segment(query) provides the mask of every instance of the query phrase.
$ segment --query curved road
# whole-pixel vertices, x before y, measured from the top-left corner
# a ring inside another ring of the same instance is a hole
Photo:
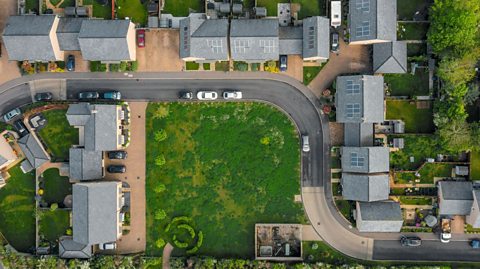
[[[186,89],[195,91],[202,89],[213,89],[219,91],[226,89],[237,89],[242,91],[245,99],[266,101],[276,105],[289,114],[296,124],[300,133],[310,135],[311,150],[308,154],[302,153],[302,171],[301,178],[303,203],[306,213],[316,232],[330,245],[341,252],[354,258],[370,260],[439,260],[438,254],[442,253],[442,259],[457,261],[480,261],[480,254],[469,251],[467,242],[453,242],[449,244],[442,244],[433,239],[419,248],[411,249],[402,248],[398,242],[398,234],[360,234],[347,223],[335,208],[332,198],[330,179],[330,145],[328,121],[320,111],[320,105],[311,91],[298,81],[286,76],[266,73],[256,73],[184,72],[180,73],[134,73],[133,75],[113,73],[81,73],[39,74],[10,81],[0,86],[0,115],[11,109],[31,103],[37,87],[50,90],[48,82],[52,82],[51,87],[57,88],[62,85],[56,94],[63,98],[74,99],[77,92],[87,89],[118,89],[126,100],[157,100],[172,101],[178,99],[178,92]]]

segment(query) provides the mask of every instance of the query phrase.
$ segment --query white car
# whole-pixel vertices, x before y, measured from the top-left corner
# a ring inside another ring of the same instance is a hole
[[[223,93],[223,98],[226,99],[242,99],[242,92],[238,91],[226,91],[224,92]]]
[[[212,91],[199,91],[197,94],[197,98],[200,100],[214,100],[218,98],[218,94],[216,92]]]
[[[4,117],[3,116],[5,122],[7,122],[11,120],[17,116],[21,114],[21,113],[20,109],[16,108],[12,110],[5,114]]]
[[[302,138],[302,148],[303,152],[308,152],[310,151],[309,138],[307,135],[303,135]]]
[[[116,248],[116,243],[114,242],[109,243],[99,244],[99,249],[102,250],[115,250]]]

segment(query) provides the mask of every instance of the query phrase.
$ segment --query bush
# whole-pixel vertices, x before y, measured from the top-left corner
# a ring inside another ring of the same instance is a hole
[[[156,210],[154,218],[157,220],[161,220],[165,219],[167,214],[166,213],[164,210],[161,209],[157,211]]]
[[[191,238],[193,239],[195,236],[195,231],[190,225],[186,224],[181,224],[176,227],[179,229],[184,229],[188,231],[190,235]]]
[[[206,70],[210,70],[211,66],[210,68],[210,63],[203,63],[203,69]]]
[[[157,240],[156,239],[155,245],[157,248],[161,248],[165,246],[166,243],[164,239],[160,238]]]
[[[119,72],[120,70],[120,64],[109,64],[109,71],[112,72]]]
[[[173,241],[174,245],[178,247],[179,248],[186,248],[188,247],[188,243],[186,242],[181,242],[177,240],[176,235],[173,236]]]
[[[154,188],[154,192],[156,193],[160,193],[164,191],[165,191],[166,187],[164,184],[159,184]]]
[[[125,72],[127,69],[127,62],[123,61],[122,61],[119,66],[119,71],[121,72]]]
[[[52,212],[58,209],[58,204],[56,203],[52,203],[50,207],[50,211],[52,211]]]
[[[166,139],[167,138],[167,134],[165,130],[163,129],[160,130],[155,133],[155,141],[160,142]]]
[[[90,64],[90,71],[93,72],[106,72],[107,70],[107,66],[99,61],[91,61]]]
[[[166,162],[164,155],[162,155],[158,156],[155,160],[155,164],[158,166],[163,166]]]
[[[138,62],[136,61],[131,61],[133,62],[129,62],[127,66],[127,71],[132,71],[134,72],[138,70]]]

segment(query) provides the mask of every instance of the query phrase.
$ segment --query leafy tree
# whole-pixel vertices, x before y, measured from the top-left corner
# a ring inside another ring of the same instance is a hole
[[[447,124],[451,121],[459,120],[460,121],[465,121],[468,115],[467,114],[464,107],[463,98],[454,98],[450,99],[441,100],[436,102],[435,107],[437,111],[434,115],[434,124],[439,128]]]
[[[164,247],[166,243],[164,239],[160,238],[159,239],[155,241],[155,246],[160,249],[160,248]]]
[[[158,209],[155,213],[154,218],[157,220],[161,220],[165,219],[167,215],[165,211],[161,209],[159,211]]]
[[[165,191],[166,187],[164,184],[159,184],[155,186],[154,191],[156,193],[160,193],[164,191]]]
[[[480,93],[478,85],[475,85],[473,84],[468,87],[468,90],[464,97],[464,103],[467,105],[473,105],[480,95]]]
[[[442,59],[439,65],[437,73],[440,78],[446,82],[454,87],[457,87],[473,79],[475,75],[475,70],[476,58],[474,53],[470,53],[465,56],[461,58],[456,58],[450,57]]]
[[[437,131],[442,145],[444,149],[453,152],[459,152],[469,150],[471,146],[470,142],[471,138],[470,127],[466,121],[462,120],[452,120],[445,125],[440,127]]]
[[[158,166],[163,166],[166,162],[164,155],[162,155],[158,156],[155,160],[155,164]]]

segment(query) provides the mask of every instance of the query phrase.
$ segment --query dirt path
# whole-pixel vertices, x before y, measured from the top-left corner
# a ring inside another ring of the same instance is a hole
[[[164,248],[163,250],[162,261],[162,268],[165,269],[170,269],[170,265],[169,260],[172,252],[174,248],[173,247],[170,243],[167,243]]]

